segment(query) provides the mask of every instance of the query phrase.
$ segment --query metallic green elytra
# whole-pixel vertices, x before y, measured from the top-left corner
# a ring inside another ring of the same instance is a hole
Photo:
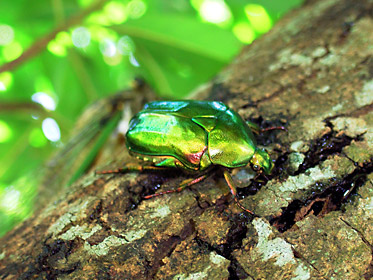
[[[268,175],[274,167],[270,157],[266,151],[257,147],[255,138],[248,124],[234,111],[227,107],[224,103],[215,101],[191,101],[158,101],[147,103],[142,111],[135,115],[130,122],[129,129],[126,135],[126,145],[131,154],[143,160],[152,161],[155,166],[164,167],[175,167],[193,171],[203,171],[212,165],[218,165],[230,168],[244,167],[250,163],[255,170],[261,169]]]
[[[187,171],[199,173],[199,177],[185,181],[174,189],[145,196],[146,199],[172,192],[178,192],[205,179],[211,166],[220,166],[223,170],[223,174],[237,205],[242,209],[252,214],[254,213],[241,205],[237,197],[237,190],[228,169],[250,166],[256,171],[270,174],[273,164],[269,154],[263,149],[258,148],[252,130],[257,133],[261,131],[258,126],[252,123],[247,123],[234,111],[227,107],[224,103],[215,101],[191,101],[158,101],[147,103],[142,110],[131,119],[126,137],[126,144],[130,154],[145,161],[150,161],[151,165],[126,166],[120,169],[97,172],[102,174],[165,169],[170,168],[180,168]]]

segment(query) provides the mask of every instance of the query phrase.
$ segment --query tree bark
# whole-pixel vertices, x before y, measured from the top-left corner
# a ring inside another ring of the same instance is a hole
[[[266,148],[276,161],[274,173],[267,178],[253,180],[253,171],[245,169],[233,171],[233,178],[239,186],[240,202],[258,215],[254,218],[237,207],[219,173],[179,193],[161,196],[147,201],[141,198],[162,185],[161,189],[173,188],[190,176],[180,172],[164,173],[112,175],[96,175],[92,171],[74,183],[70,189],[63,190],[59,197],[2,238],[0,248],[0,274],[2,279],[54,278],[63,279],[371,279],[373,275],[372,249],[373,241],[373,163],[373,1],[352,1],[322,0],[309,2],[301,8],[287,15],[267,34],[244,49],[240,55],[206,87],[195,94],[197,98],[223,101],[240,113],[243,118],[256,121],[263,127],[286,125],[288,132],[267,132],[258,137],[258,143]],[[133,160],[126,156],[124,148],[109,141],[92,170],[103,169],[102,165],[114,160],[111,166],[117,167]]]

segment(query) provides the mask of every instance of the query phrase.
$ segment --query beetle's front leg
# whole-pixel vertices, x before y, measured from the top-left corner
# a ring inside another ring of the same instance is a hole
[[[253,212],[243,206],[238,200],[237,194],[237,190],[233,180],[228,170],[225,169],[224,172],[224,177],[229,187],[235,201],[237,205],[238,206],[243,210],[253,215],[255,215]]]
[[[184,181],[180,184],[178,188],[161,192],[150,195],[145,196],[142,198],[147,199],[148,199],[162,195],[171,193],[180,192],[186,188],[200,182],[206,178],[208,176],[206,174],[194,179],[188,179]]]

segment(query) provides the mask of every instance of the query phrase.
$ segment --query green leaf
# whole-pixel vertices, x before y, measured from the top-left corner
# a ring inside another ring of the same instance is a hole
[[[169,46],[194,55],[203,56],[215,60],[223,62],[229,62],[232,58],[240,49],[242,45],[230,31],[222,29],[214,25],[207,23],[201,23],[196,17],[188,16],[183,16],[179,14],[166,14],[161,17],[157,14],[148,13],[139,19],[129,21],[121,25],[115,26],[110,26],[110,28],[116,31],[120,34],[131,36],[136,42],[136,39],[142,39],[163,45]]]
[[[241,44],[234,36],[231,32],[220,28],[214,25],[201,23],[196,17],[168,14],[162,17],[150,13],[139,19],[130,21],[123,24],[108,27],[122,35],[127,35],[131,37],[135,43],[136,47],[135,57],[140,61],[140,69],[163,96],[181,98],[187,94],[195,87],[199,84],[205,82],[236,55],[240,49]]]

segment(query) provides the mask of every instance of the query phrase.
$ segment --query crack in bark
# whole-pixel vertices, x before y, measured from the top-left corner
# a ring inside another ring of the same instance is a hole
[[[369,243],[369,242],[365,237],[362,232],[361,232],[356,228],[353,226],[348,222],[342,218],[339,219],[346,224],[349,227],[358,233],[358,234],[364,243],[370,248],[372,255],[372,259],[369,267],[364,275],[363,274],[364,279],[372,279],[373,275],[373,245]]]
[[[167,239],[162,241],[158,244],[154,253],[155,258],[153,262],[150,262],[149,269],[147,270],[148,274],[148,279],[154,279],[154,277],[162,266],[164,265],[163,260],[166,257],[170,257],[174,251],[177,246],[183,241],[194,234],[196,231],[194,223],[191,219],[190,222],[186,224],[178,236],[171,236]]]
[[[373,17],[373,9],[372,5],[363,5],[365,6],[361,7],[359,12],[356,16],[352,21],[348,21],[343,23],[343,27],[342,31],[340,35],[340,43],[341,43],[347,38],[356,22],[367,16],[369,17]]]
[[[365,237],[358,229],[353,226],[348,222],[342,218],[338,218],[343,222],[349,227],[358,233],[361,238],[366,245],[371,249],[373,255],[373,245],[369,243],[369,242]]]
[[[344,134],[338,135],[337,131],[333,130],[333,125],[329,120],[325,120],[328,127],[330,127],[331,131],[325,134],[319,139],[314,140],[309,150],[305,155],[303,162],[292,175],[295,176],[305,173],[307,170],[316,166],[327,159],[331,155],[341,153],[344,147],[348,146],[353,140],[357,141],[361,141],[362,134],[352,138]],[[276,161],[275,166],[272,174],[266,177],[260,176],[253,181],[245,188],[238,188],[238,195],[241,197],[255,194],[261,187],[265,186],[268,180],[281,176],[285,172],[287,168],[282,166],[287,162],[290,152],[283,152]],[[289,204],[289,205],[283,212],[288,211],[289,214],[303,206],[303,202],[296,200]],[[315,190],[320,189],[320,183],[315,183]],[[335,183],[335,179],[330,179],[331,183]],[[281,179],[286,180],[286,177]]]
[[[324,121],[328,123],[331,121],[340,117],[353,117],[357,118],[365,115],[373,111],[373,103],[366,105],[355,109],[348,112],[347,113],[339,114],[326,118]],[[373,73],[372,74],[373,76]]]
[[[274,98],[278,97],[288,89],[293,88],[289,85],[284,86],[276,82],[274,83],[277,84],[281,87],[280,88],[269,95],[254,101],[250,102],[253,105],[248,104],[242,107],[244,109],[250,107],[256,107],[261,103],[272,100]]]
[[[170,257],[177,246],[181,242],[194,234],[196,234],[195,240],[199,246],[207,248],[209,252],[214,252],[223,257],[231,261],[231,263],[228,268],[229,274],[230,274],[229,279],[231,280],[247,278],[249,276],[244,269],[232,255],[232,252],[237,249],[241,248],[243,239],[246,238],[247,224],[250,220],[245,213],[240,213],[236,219],[236,221],[232,226],[229,231],[226,243],[219,247],[215,247],[206,241],[199,238],[195,227],[194,221],[190,219],[190,223],[181,231],[185,233],[177,237],[173,236],[164,242],[159,246],[157,246],[158,253],[154,253],[157,257],[158,261],[155,260],[152,266],[150,266],[149,279],[152,279],[157,273],[160,267],[164,265],[162,260],[165,256]],[[197,206],[203,210],[217,206],[213,204],[206,207]],[[199,197],[194,198],[198,201]]]
[[[298,258],[302,260],[302,261],[306,263],[316,271],[319,275],[319,277],[322,277],[322,279],[328,279],[324,277],[323,277],[321,273],[318,269],[318,268],[314,266],[311,262],[309,262],[307,258],[306,258],[296,250],[295,249],[292,244],[291,248],[295,258]],[[285,237],[286,243],[287,241],[290,245],[291,243],[286,239]]]
[[[338,180],[336,178],[332,178],[328,184],[331,184],[327,188],[320,193],[316,193],[305,201],[295,200],[293,201],[283,210],[281,215],[270,220],[270,223],[281,232],[285,232],[288,230],[297,222],[312,214],[316,216],[323,216],[332,211],[336,211],[341,210],[343,205],[349,202],[348,199],[356,195],[357,191],[367,180],[367,175],[373,172],[373,161],[367,163],[361,167],[357,167],[353,172]],[[315,193],[316,189],[320,188],[319,183],[315,183]]]
[[[208,251],[213,252],[214,252],[219,255],[230,261],[230,264],[228,268],[229,276],[228,280],[234,280],[247,278],[249,276],[244,269],[239,263],[231,254],[231,252],[228,254],[224,253],[221,249],[217,248],[216,248],[210,244],[208,242],[201,239],[197,235],[194,239],[200,247],[206,247]],[[228,241],[226,244],[228,245]]]
[[[198,233],[194,239],[199,246],[207,248],[209,252],[214,252],[221,256],[230,261],[230,264],[228,268],[229,276],[228,280],[232,280],[243,279],[249,277],[249,275],[240,264],[232,255],[233,251],[242,247],[242,241],[246,238],[246,234],[248,229],[247,224],[249,221],[246,214],[235,215],[235,221],[229,230],[226,242],[223,244],[218,246],[214,246],[198,237]]]
[[[327,120],[325,120],[327,126],[331,128],[330,132],[325,134],[319,139],[315,140],[315,142],[311,144],[309,151],[305,153],[305,157],[303,163],[299,166],[298,170],[293,175],[298,175],[305,172],[307,170],[318,165],[322,162],[326,160],[329,156],[340,152],[354,140],[356,141],[360,141],[362,135],[353,138],[348,136],[344,134],[337,136],[338,132],[333,130],[333,124]]]

